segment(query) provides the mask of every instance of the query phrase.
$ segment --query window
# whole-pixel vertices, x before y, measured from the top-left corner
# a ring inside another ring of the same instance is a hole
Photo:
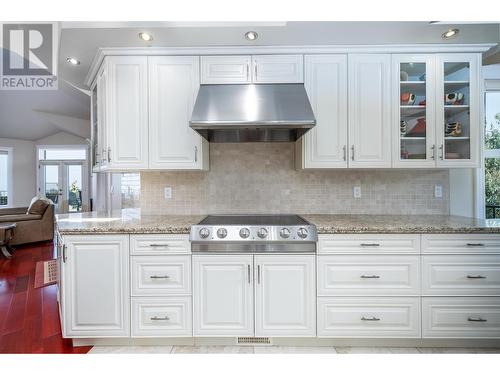
[[[39,160],[86,160],[86,148],[72,148],[68,149],[64,148],[39,148],[38,152],[39,154]]]
[[[7,148],[0,148],[0,207],[10,207],[12,204],[12,179],[11,156],[12,150]]]
[[[484,155],[485,159],[484,166],[485,214],[485,218],[500,218],[500,91],[488,91],[485,95],[485,138]]]

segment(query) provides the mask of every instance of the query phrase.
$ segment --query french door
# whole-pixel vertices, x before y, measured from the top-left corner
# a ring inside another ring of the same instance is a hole
[[[40,161],[39,170],[39,180],[38,193],[52,200],[55,206],[55,212],[59,214],[66,213],[86,211],[88,199],[88,186],[86,164],[84,161]]]

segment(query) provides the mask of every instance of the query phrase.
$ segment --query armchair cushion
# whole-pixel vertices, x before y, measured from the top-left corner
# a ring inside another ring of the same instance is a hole
[[[14,214],[10,215],[0,215],[0,223],[11,222],[13,223],[21,221],[40,220],[42,217],[42,215],[30,214]]]
[[[52,203],[49,199],[46,198],[36,197],[34,198],[33,198],[28,209],[27,214],[43,215],[48,206]]]

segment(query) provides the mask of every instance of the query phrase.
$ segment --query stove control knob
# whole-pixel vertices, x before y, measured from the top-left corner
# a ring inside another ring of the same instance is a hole
[[[299,228],[299,231],[298,229],[297,233],[300,238],[306,238],[308,236],[308,232],[307,229],[302,227],[303,228]]]
[[[201,228],[203,229],[200,229],[199,233],[200,237],[204,239],[207,238],[210,234],[210,233],[209,229],[205,228]]]
[[[239,232],[240,237],[243,238],[248,238],[250,234],[250,232],[248,228],[242,228]]]
[[[282,228],[280,231],[280,236],[285,239],[290,237],[290,230],[287,228]]]
[[[225,238],[227,235],[227,230],[224,228],[219,228],[217,231],[217,236],[220,238]]]
[[[258,230],[257,234],[259,238],[263,239],[267,237],[268,233],[268,231],[264,228],[262,228]]]

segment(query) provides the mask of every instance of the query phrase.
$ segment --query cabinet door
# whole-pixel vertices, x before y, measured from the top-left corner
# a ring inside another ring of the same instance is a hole
[[[103,235],[83,236],[66,236],[64,239],[66,247],[65,261],[62,267],[62,275],[64,307],[64,337],[120,337],[129,336],[130,330],[129,252],[128,235]]]
[[[392,55],[392,89],[393,120],[392,124],[393,144],[393,167],[415,168],[422,167],[435,167],[437,152],[435,138],[435,60],[433,55]]]
[[[380,168],[391,168],[391,155],[390,92],[390,54],[354,54],[349,56],[349,129],[350,155],[349,166],[363,168],[369,167]]]
[[[437,162],[438,167],[479,167],[479,137],[481,124],[480,113],[480,76],[481,54],[444,54],[437,56],[437,91],[437,97],[436,124],[439,156]]]
[[[195,170],[208,169],[208,144],[205,140],[189,127],[189,123],[199,87],[199,56],[162,56],[160,57],[149,57],[150,123],[150,169],[176,169]]]
[[[305,57],[305,87],[313,109],[317,122],[315,127],[305,134],[298,143],[297,155],[301,155],[300,166],[304,168],[347,168],[347,55],[311,55]]]
[[[106,58],[108,65],[108,80],[107,85],[108,93],[106,103],[107,151],[106,152],[108,167],[114,169],[129,169],[134,170],[148,168],[148,107],[147,56],[112,56]]]
[[[252,68],[253,83],[300,83],[304,82],[303,62],[303,55],[263,55],[259,56],[252,56]]]
[[[314,255],[256,255],[255,259],[255,269],[256,273],[255,280],[255,311],[256,336],[316,336],[316,304]]]
[[[96,109],[97,114],[96,135],[97,136],[96,145],[97,149],[95,153],[97,171],[104,167],[107,167],[108,162],[107,153],[107,131],[106,114],[107,92],[107,72],[106,68],[107,64],[105,61],[103,66],[99,72],[96,81],[97,108]]]
[[[201,84],[240,84],[251,83],[252,77],[250,70],[251,62],[251,56],[201,56]]]
[[[194,336],[225,336],[248,335],[253,336],[254,332],[253,285],[252,275],[253,257],[249,255],[193,255],[193,291],[194,317]]]

